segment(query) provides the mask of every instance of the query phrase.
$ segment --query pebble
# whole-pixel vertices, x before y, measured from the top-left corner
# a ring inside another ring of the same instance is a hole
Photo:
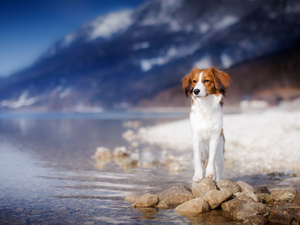
[[[175,210],[178,214],[182,215],[191,214],[198,214],[210,211],[210,207],[209,205],[204,199],[200,198],[196,198],[182,204],[175,208]]]
[[[122,134],[122,137],[129,142],[134,141],[132,140],[136,139],[136,135],[135,135],[134,131],[130,130],[128,130]]]
[[[113,156],[116,157],[124,157],[129,156],[130,152],[131,151],[128,151],[126,147],[122,146],[123,147],[116,147],[113,151]]]
[[[222,190],[224,188],[228,189],[234,194],[238,192],[242,192],[242,191],[241,187],[237,184],[231,181],[224,179],[221,180],[216,184],[219,189]]]
[[[113,158],[112,157],[112,156],[109,149],[104,147],[97,147],[95,154],[91,157],[94,159],[101,160],[105,160]]]
[[[134,202],[133,207],[136,208],[143,208],[152,207],[158,204],[159,200],[158,196],[150,194],[151,193],[146,193],[148,194],[145,194],[140,197]]]
[[[255,190],[254,187],[250,185],[243,181],[237,181],[236,183],[240,186],[243,192],[253,192],[254,194]]]
[[[169,166],[169,171],[174,172],[181,172],[185,170],[185,168],[181,166],[178,162],[172,162]]]
[[[213,190],[217,190],[217,187],[215,181],[210,178],[205,178],[198,182],[193,182],[192,185],[192,192],[195,198],[196,197],[200,197],[200,198],[204,196],[208,191]]]

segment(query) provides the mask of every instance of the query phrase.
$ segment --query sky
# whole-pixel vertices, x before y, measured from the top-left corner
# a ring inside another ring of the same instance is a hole
[[[73,32],[80,26],[97,18],[99,16],[114,11],[127,8],[135,8],[148,0],[0,0],[0,77],[8,76],[13,73],[29,66],[43,54],[52,45],[61,38],[68,34]]]

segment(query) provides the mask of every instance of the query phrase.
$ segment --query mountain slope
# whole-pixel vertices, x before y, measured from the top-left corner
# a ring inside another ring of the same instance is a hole
[[[81,27],[72,34],[68,35],[49,49],[33,66],[2,80],[0,87],[0,106],[4,109],[17,109],[23,107],[48,110],[79,110],[89,107],[115,108],[133,106],[163,90],[180,85],[181,78],[193,67],[208,67],[213,65],[225,69],[252,60],[291,49],[296,45],[300,35],[300,4],[296,1],[278,1],[274,0],[262,1],[227,1],[219,0],[209,1],[187,0],[157,0],[145,3],[135,10],[124,10],[99,17],[94,21]],[[287,74],[287,79],[292,79],[294,75]],[[246,75],[240,79],[247,79]]]

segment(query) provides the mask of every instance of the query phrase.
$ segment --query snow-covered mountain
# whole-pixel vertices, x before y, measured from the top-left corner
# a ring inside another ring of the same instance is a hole
[[[263,1],[243,0],[214,0],[210,1],[188,0],[153,0],[145,3],[135,10],[127,9],[107,14],[81,27],[73,33],[67,35],[50,48],[33,66],[4,79],[0,85],[0,107],[10,109],[20,108],[24,106],[28,107],[55,110],[98,110],[102,108],[132,106],[138,104],[140,100],[151,97],[164,89],[180,85],[181,78],[194,66],[201,68],[205,67],[216,66],[222,69],[227,69],[236,65],[291,49],[298,43],[300,35],[300,1],[288,0],[269,0]]]

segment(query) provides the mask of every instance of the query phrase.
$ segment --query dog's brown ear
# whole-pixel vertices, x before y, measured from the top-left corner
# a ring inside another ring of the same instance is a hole
[[[188,74],[181,80],[182,84],[182,87],[184,90],[186,94],[186,97],[188,97],[188,95],[191,91],[191,86],[192,80],[191,82],[192,73],[192,72]]]
[[[214,75],[214,79],[215,87],[219,92],[225,96],[227,90],[230,84],[231,79],[230,78],[228,74],[217,69],[213,67],[210,68],[211,71]]]

